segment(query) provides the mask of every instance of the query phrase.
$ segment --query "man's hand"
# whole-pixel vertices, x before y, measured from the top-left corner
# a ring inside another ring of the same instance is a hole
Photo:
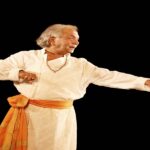
[[[150,89],[150,80],[146,80],[145,83],[145,85],[149,87]]]
[[[28,72],[21,70],[19,72],[19,80],[22,82],[24,82],[32,84],[33,82],[33,80],[34,82],[37,78],[36,74]]]

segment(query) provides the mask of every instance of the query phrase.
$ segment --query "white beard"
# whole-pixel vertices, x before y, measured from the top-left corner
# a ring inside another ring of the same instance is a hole
[[[75,49],[76,48],[72,49],[71,48],[70,53],[73,53]]]

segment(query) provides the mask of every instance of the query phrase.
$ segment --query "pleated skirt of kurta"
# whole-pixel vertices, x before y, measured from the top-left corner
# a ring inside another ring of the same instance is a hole
[[[73,105],[71,108],[63,109],[58,109],[44,108],[31,105],[29,105],[25,110],[26,112],[28,124],[28,150],[76,150],[77,140],[77,133],[76,116],[75,111]]]

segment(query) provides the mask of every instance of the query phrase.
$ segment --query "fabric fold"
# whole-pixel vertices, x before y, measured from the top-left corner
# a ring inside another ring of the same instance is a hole
[[[68,108],[72,106],[73,102],[72,100],[57,101],[49,100],[31,100],[24,96],[20,94],[19,95],[13,96],[8,98],[8,101],[11,107],[5,117],[0,126],[0,150],[27,150],[28,132],[27,117],[26,119],[25,107],[29,104],[35,105],[39,107],[50,108],[60,109],[64,109]]]

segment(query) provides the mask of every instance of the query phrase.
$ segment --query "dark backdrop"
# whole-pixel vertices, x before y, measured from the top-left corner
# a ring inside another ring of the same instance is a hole
[[[14,4],[10,4],[9,13],[6,13],[7,8],[7,4],[0,5],[6,9],[0,11],[0,16],[1,20],[0,27],[0,59],[3,59],[16,52],[23,50],[29,50],[38,48],[35,43],[35,40],[44,29],[51,24],[56,23],[76,24],[79,28],[80,40],[80,44],[73,55],[79,57],[84,57],[93,63],[98,66],[133,74],[140,76],[150,77],[149,62],[149,58],[148,54],[149,48],[149,19],[147,5],[138,3],[120,4],[115,3],[99,4],[94,3],[86,4],[84,7],[79,4],[71,4],[65,7],[59,3],[60,7],[59,9],[57,5],[45,3],[37,5],[34,7],[27,3],[20,2],[18,6]],[[114,89],[90,85],[87,90],[85,97],[79,100],[74,103],[77,115],[78,129],[78,150],[85,149],[88,145],[89,149],[102,149],[102,147],[119,149],[131,147],[133,148],[146,146],[148,143],[147,136],[149,136],[149,93],[141,91]],[[8,96],[14,95],[18,93],[10,81],[0,81],[0,120],[1,122],[9,107],[6,100]]]

